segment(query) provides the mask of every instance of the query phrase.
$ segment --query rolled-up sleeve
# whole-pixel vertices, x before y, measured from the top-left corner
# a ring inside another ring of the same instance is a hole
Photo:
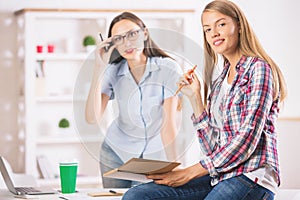
[[[193,114],[191,118],[193,122],[194,127],[197,132],[199,141],[200,147],[203,153],[205,153],[206,156],[211,155],[215,149],[216,148],[218,135],[214,133],[212,128],[209,123],[209,119],[208,114],[206,110],[204,110],[202,114],[198,117],[196,118],[194,114]]]

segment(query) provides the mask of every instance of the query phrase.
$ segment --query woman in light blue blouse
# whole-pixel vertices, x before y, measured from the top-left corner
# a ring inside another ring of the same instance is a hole
[[[86,106],[86,118],[89,123],[96,123],[100,121],[107,106],[109,100],[115,99],[117,101],[119,113],[117,117],[108,128],[104,141],[101,147],[100,162],[101,174],[118,167],[133,157],[139,157],[151,159],[170,160],[176,160],[176,153],[174,143],[174,139],[177,132],[177,126],[178,122],[176,122],[178,99],[174,94],[177,88],[176,83],[180,77],[181,71],[179,65],[156,45],[152,40],[144,23],[136,16],[129,12],[124,12],[114,18],[109,27],[108,39],[100,43],[97,57],[98,61],[94,69],[93,78]],[[128,188],[134,184],[130,181],[104,178],[102,177],[104,187],[117,188]]]

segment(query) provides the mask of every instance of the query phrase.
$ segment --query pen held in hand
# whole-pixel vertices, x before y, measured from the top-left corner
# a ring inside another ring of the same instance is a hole
[[[197,65],[194,65],[194,67],[186,73],[189,75],[190,75],[194,72],[197,67]],[[176,91],[174,95],[175,96],[178,94],[183,87],[185,85],[180,85]]]
[[[99,33],[100,40],[103,41],[103,38],[101,33]]]
[[[99,36],[102,43],[104,40],[101,33],[99,33]],[[104,48],[105,52],[107,52],[109,48],[105,46]]]
[[[175,97],[177,95],[184,85],[180,85],[176,91],[174,95]]]

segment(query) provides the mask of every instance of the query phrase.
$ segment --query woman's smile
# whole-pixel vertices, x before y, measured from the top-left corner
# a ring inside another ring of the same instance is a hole
[[[214,41],[213,44],[215,46],[219,46],[226,40],[224,39],[218,39]]]

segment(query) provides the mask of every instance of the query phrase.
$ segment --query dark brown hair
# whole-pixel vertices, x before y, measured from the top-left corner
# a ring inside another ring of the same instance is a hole
[[[130,12],[124,12],[114,18],[111,23],[109,29],[108,33],[108,37],[111,37],[112,35],[112,29],[114,25],[118,22],[122,20],[129,20],[134,23],[138,25],[141,29],[145,31],[145,30],[148,31],[146,27],[146,26],[142,20],[132,13]],[[149,31],[148,34],[147,40],[144,41],[145,49],[144,47],[143,53],[144,53],[146,57],[168,57],[170,58],[171,57],[158,47],[150,37]],[[124,59],[119,53],[116,49],[112,52],[109,63],[118,63],[122,60]]]

